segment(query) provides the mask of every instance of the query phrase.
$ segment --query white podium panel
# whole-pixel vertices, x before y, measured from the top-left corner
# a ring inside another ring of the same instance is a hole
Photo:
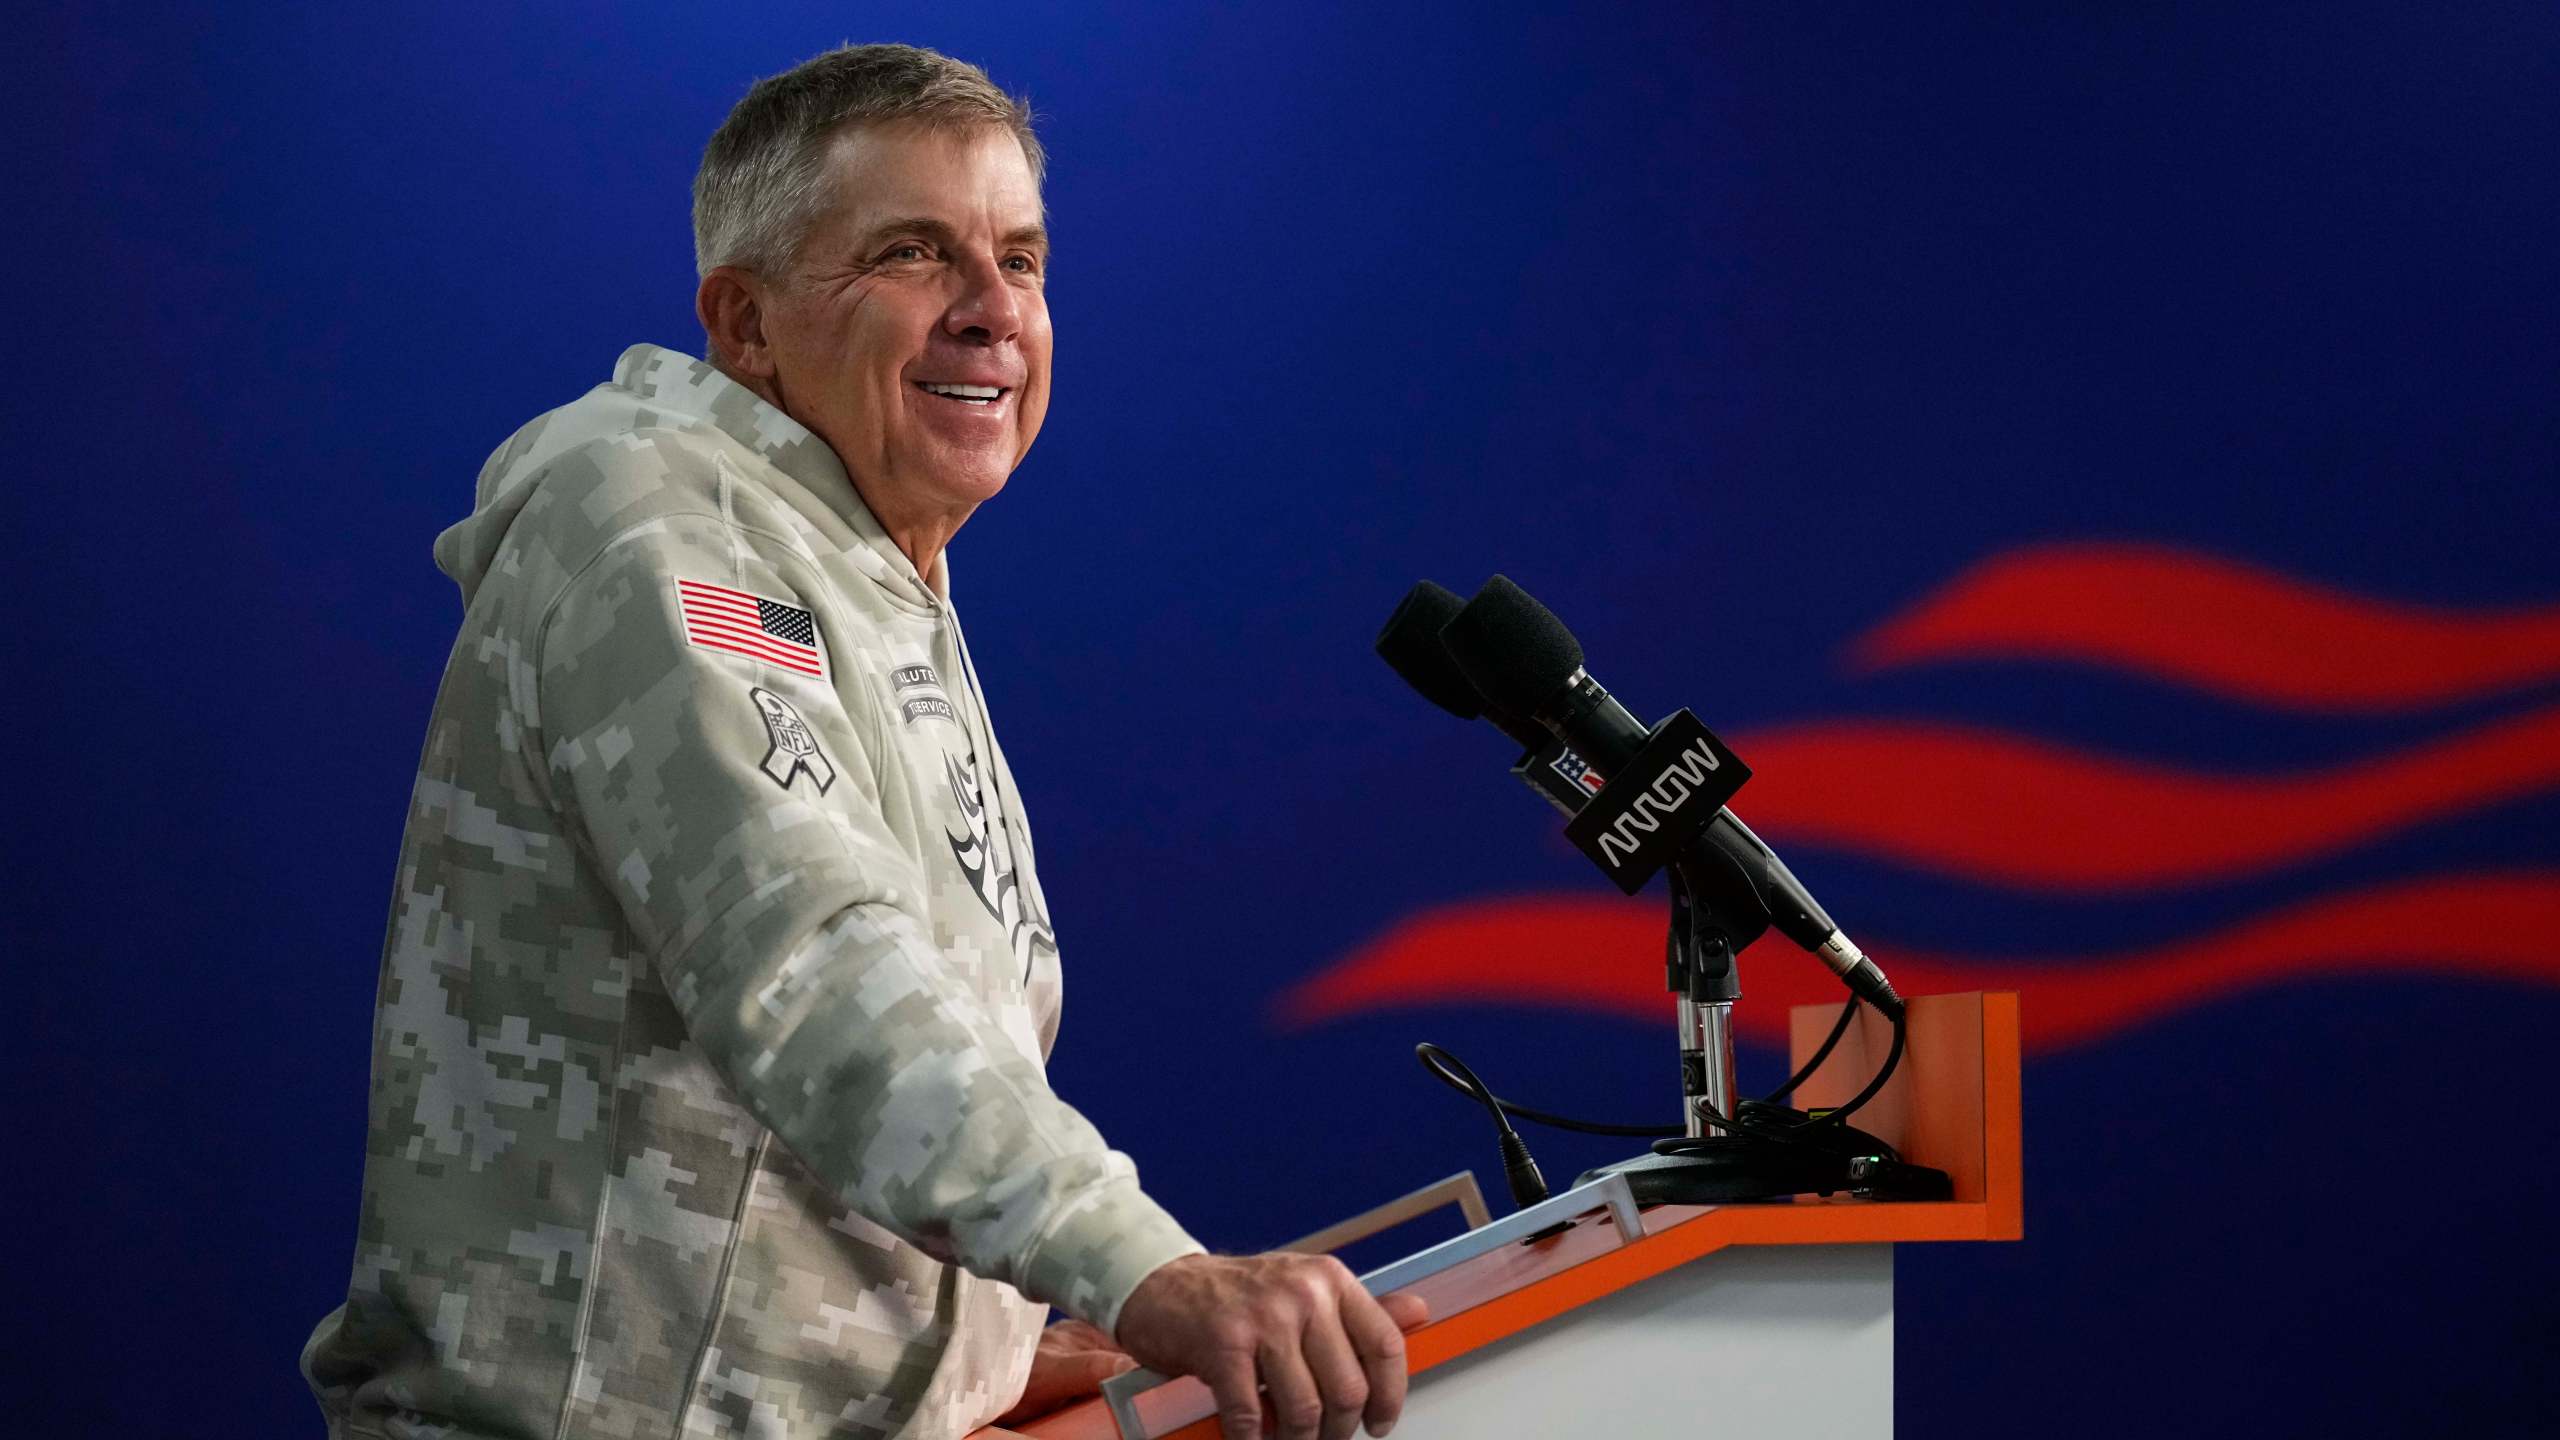
[[[1890,1436],[1892,1420],[1893,1322],[1892,1246],[1873,1244],[1729,1248],[1595,1301],[1417,1375],[1396,1436],[1422,1440],[1587,1436],[1614,1440]]]

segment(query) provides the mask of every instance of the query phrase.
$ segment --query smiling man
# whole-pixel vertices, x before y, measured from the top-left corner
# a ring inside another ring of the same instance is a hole
[[[354,1279],[303,1359],[336,1436],[749,1437],[952,1436],[1083,1393],[1135,1360],[1209,1381],[1230,1435],[1339,1436],[1392,1423],[1405,1390],[1400,1321],[1329,1259],[1207,1256],[1045,1078],[1062,977],[1025,817],[960,633],[945,546],[1023,459],[1046,415],[1051,351],[1039,151],[1025,110],[972,67],[908,46],[836,50],[755,86],[711,140],[694,191],[705,361],[644,344],[623,354],[611,381],[520,429],[483,468],[475,512],[436,543],[466,602],[413,795],[379,981],[368,1158]]]

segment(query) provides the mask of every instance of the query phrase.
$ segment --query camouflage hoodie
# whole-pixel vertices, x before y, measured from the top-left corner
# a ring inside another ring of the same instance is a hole
[[[888,539],[822,440],[698,360],[645,344],[623,354],[610,383],[520,429],[483,468],[474,513],[435,545],[467,608],[432,718],[402,847],[380,974],[360,1237],[347,1301],[318,1326],[302,1362],[336,1435],[501,1437],[957,1436],[996,1416],[1018,1395],[1047,1301],[1110,1330],[1128,1293],[1157,1265],[1200,1247],[1139,1189],[1133,1166],[1045,1084],[1061,982],[1020,799],[988,723],[951,604]]]

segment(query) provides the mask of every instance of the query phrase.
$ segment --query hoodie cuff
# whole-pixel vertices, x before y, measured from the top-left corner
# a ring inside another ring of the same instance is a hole
[[[1090,1199],[1062,1216],[1032,1249],[1024,1269],[1024,1290],[1115,1336],[1120,1312],[1128,1297],[1151,1274],[1168,1261],[1207,1252],[1172,1216],[1130,1182]]]

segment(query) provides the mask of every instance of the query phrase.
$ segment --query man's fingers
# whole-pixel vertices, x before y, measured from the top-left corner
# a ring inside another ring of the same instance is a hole
[[[1070,1348],[1074,1336],[1044,1334],[1022,1394],[1000,1420],[1007,1422],[1027,1420],[1098,1392],[1105,1381],[1138,1365],[1134,1359],[1118,1351]]]
[[[1137,1367],[1137,1362],[1124,1354],[1114,1352],[1089,1351],[1077,1353],[1070,1362],[1075,1377],[1088,1388],[1097,1390],[1103,1382]]]
[[[1209,1386],[1215,1399],[1223,1440],[1261,1440],[1263,1411],[1253,1358],[1247,1353],[1222,1351],[1213,1363],[1200,1371],[1198,1377]]]
[[[1398,1420],[1407,1390],[1406,1348],[1403,1335],[1391,1311],[1393,1301],[1408,1301],[1407,1309],[1420,1312],[1415,1321],[1427,1316],[1427,1306],[1413,1296],[1390,1296],[1383,1305],[1353,1283],[1341,1303],[1341,1324],[1357,1351],[1369,1388],[1363,1414],[1371,1435],[1381,1435]]]
[[[1325,1306],[1310,1318],[1304,1346],[1305,1357],[1314,1376],[1323,1402],[1322,1440],[1349,1440],[1359,1423],[1371,1389],[1370,1377],[1350,1337],[1345,1334],[1342,1316],[1331,1306]]]
[[[1411,1331],[1428,1323],[1430,1318],[1429,1305],[1420,1296],[1407,1292],[1396,1292],[1379,1298],[1379,1303],[1400,1330]]]
[[[1257,1353],[1262,1382],[1268,1391],[1279,1440],[1317,1440],[1319,1426],[1324,1416],[1324,1406],[1318,1387],[1300,1351],[1303,1335],[1282,1340],[1267,1340]]]
[[[1399,1419],[1407,1394],[1406,1347],[1400,1326],[1418,1326],[1428,1320],[1428,1307],[1410,1294],[1374,1300],[1336,1260],[1275,1254],[1249,1257],[1189,1256],[1169,1262],[1142,1283],[1122,1305],[1116,1338],[1139,1360],[1163,1371],[1198,1376],[1214,1394],[1225,1440],[1259,1440],[1267,1424],[1283,1440],[1347,1440],[1363,1418],[1377,1436]]]

